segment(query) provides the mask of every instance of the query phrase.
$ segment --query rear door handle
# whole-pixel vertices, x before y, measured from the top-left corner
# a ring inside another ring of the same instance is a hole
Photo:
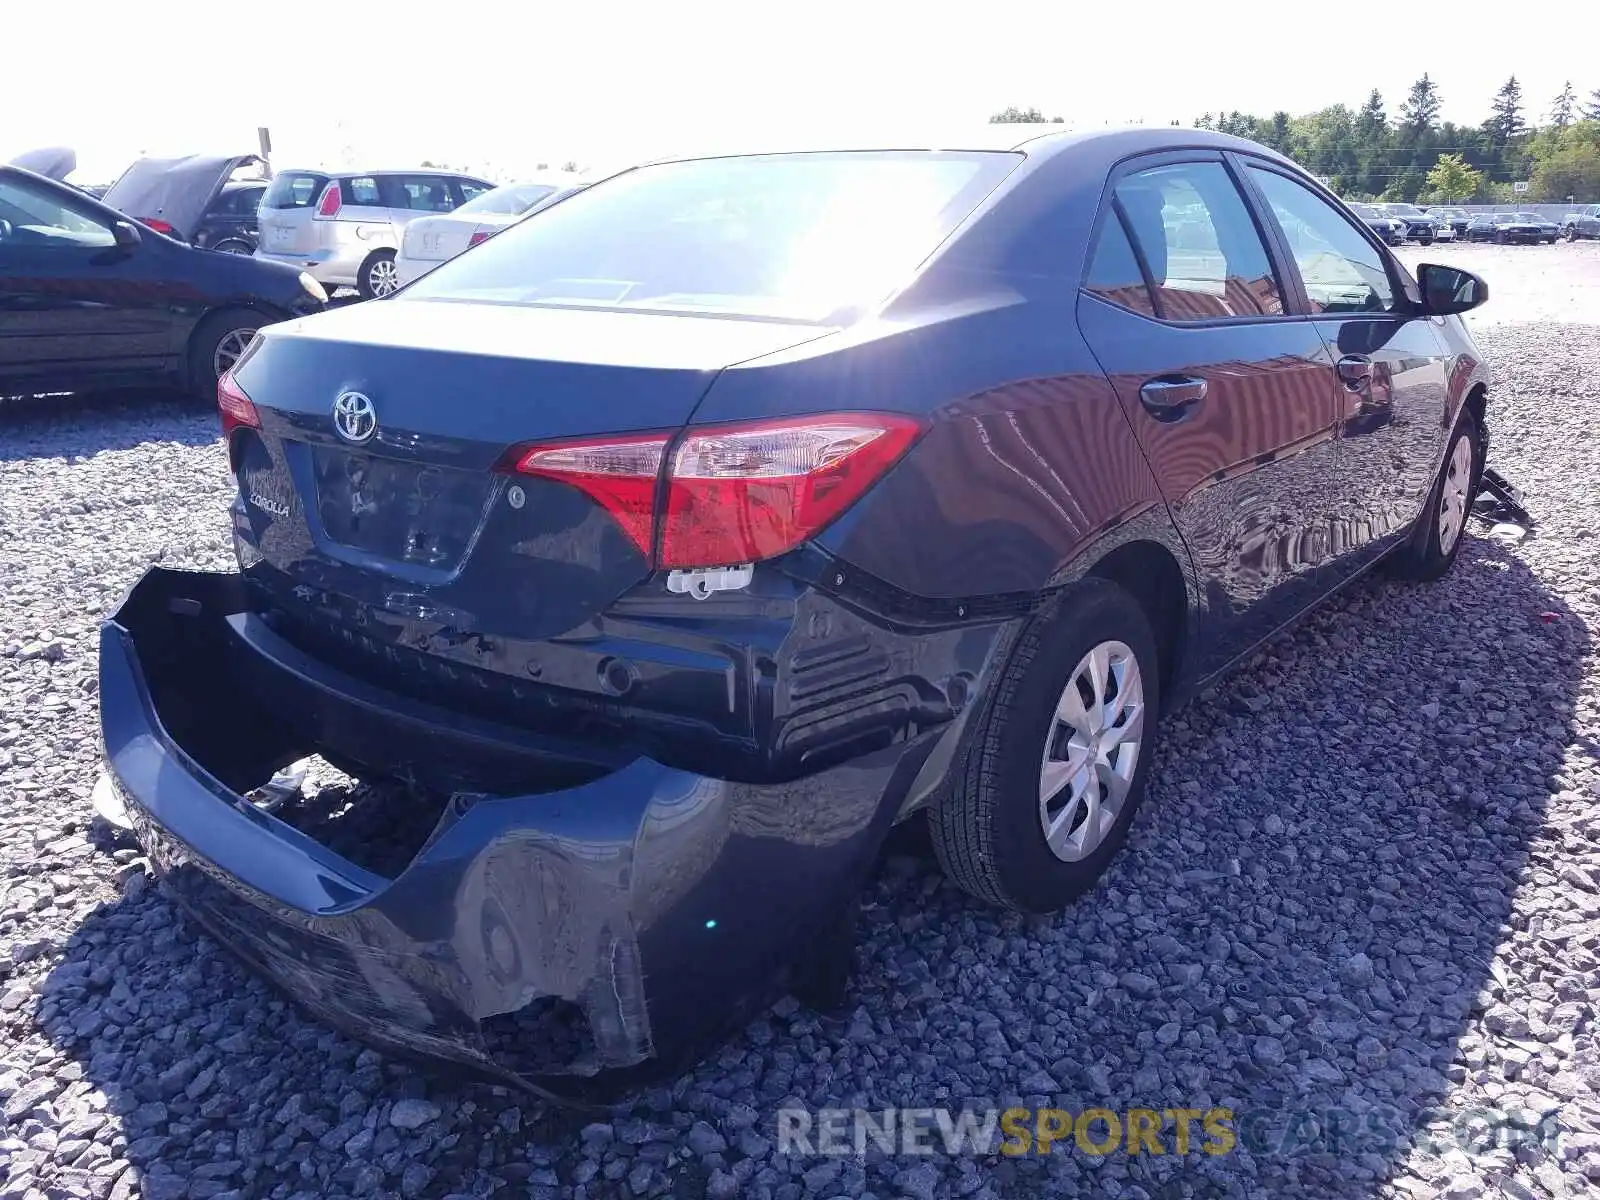
[[[1204,379],[1179,375],[1158,376],[1146,382],[1140,388],[1141,402],[1148,412],[1159,420],[1175,420],[1187,409],[1204,399],[1207,393],[1207,384]]]
[[[1359,355],[1347,355],[1339,359],[1336,366],[1340,378],[1346,388],[1352,391],[1365,391],[1370,385],[1373,372],[1373,364],[1367,357]]]

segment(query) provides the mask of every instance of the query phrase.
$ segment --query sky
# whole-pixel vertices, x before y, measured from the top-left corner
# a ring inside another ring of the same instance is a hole
[[[1306,112],[1341,101],[1355,108],[1378,86],[1393,116],[1410,84],[1426,70],[1441,88],[1444,119],[1479,124],[1496,89],[1514,71],[1523,85],[1528,119],[1541,119],[1567,78],[1581,97],[1600,87],[1599,15],[1587,36],[1556,33],[1543,21],[1506,21],[1487,31],[1453,5],[1338,9],[1263,0],[1145,0],[1135,5],[905,3],[900,0],[807,0],[801,4],[620,0],[598,5],[446,4],[254,4],[241,16],[188,0],[163,0],[158,19],[85,20],[82,7],[34,4],[6,13],[0,160],[39,146],[73,145],[80,183],[108,182],[141,153],[250,152],[261,124],[272,129],[274,166],[410,166],[428,160],[506,179],[573,161],[596,171],[659,155],[901,123],[961,131],[1007,105],[1034,106],[1079,127],[1193,120],[1205,111]]]

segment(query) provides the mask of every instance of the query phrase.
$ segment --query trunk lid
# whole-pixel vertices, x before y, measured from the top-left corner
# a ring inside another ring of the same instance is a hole
[[[491,219],[447,216],[421,218],[410,222],[405,228],[403,249],[406,257],[421,261],[444,261],[467,250],[472,234],[486,225],[490,232],[496,232],[502,227]]]
[[[260,415],[261,430],[242,432],[234,449],[244,516],[235,522],[245,564],[262,563],[288,593],[306,585],[409,621],[416,636],[494,634],[522,641],[561,636],[597,614],[650,573],[646,558],[602,506],[566,483],[496,471],[511,446],[524,443],[682,426],[720,369],[815,338],[827,330],[791,324],[397,298],[269,328],[236,375]],[[343,436],[334,408],[346,396]]]

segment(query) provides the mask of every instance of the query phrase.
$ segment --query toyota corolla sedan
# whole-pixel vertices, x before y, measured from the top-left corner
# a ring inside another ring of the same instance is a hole
[[[1242,139],[1168,128],[1050,135],[998,126],[936,149],[828,148],[657,162],[604,180],[440,267],[389,299],[266,328],[216,389],[231,470],[234,573],[151,569],[102,629],[100,689],[106,758],[140,840],[177,897],[222,942],[316,1013],[378,1044],[568,1098],[596,1097],[682,1066],[788,986],[826,997],[850,961],[856,900],[891,825],[916,816],[953,881],[996,907],[1048,913],[1083,895],[1112,863],[1140,806],[1166,714],[1330,593],[1376,566],[1428,581],[1452,568],[1485,455],[1486,368],[1458,316],[1488,295],[1478,277],[1437,265],[1409,274],[1359,218],[1284,157]],[[337,779],[339,801],[260,799],[273,773],[310,755]]]

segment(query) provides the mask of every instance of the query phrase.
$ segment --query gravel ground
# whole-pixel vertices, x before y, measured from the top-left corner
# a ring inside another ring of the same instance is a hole
[[[291,1196],[1072,1196],[1566,1196],[1600,1182],[1600,969],[1600,692],[1590,644],[1600,613],[1600,567],[1589,502],[1600,429],[1600,312],[1565,311],[1566,327],[1511,304],[1519,289],[1498,283],[1480,335],[1496,366],[1493,462],[1529,491],[1540,527],[1520,544],[1472,536],[1451,579],[1430,587],[1364,583],[1172,721],[1131,843],[1101,888],[1066,914],[1039,922],[997,915],[945,885],[915,836],[900,837],[866,898],[857,978],[842,1017],[821,1017],[786,1001],[686,1077],[606,1116],[553,1112],[494,1088],[448,1088],[301,1018],[180,917],[127,848],[110,853],[89,823],[87,797],[98,767],[94,640],[98,619],[150,562],[226,566],[226,472],[212,417],[167,400],[31,402],[0,411],[0,1182],[0,1198]],[[777,1154],[774,1117],[780,1106],[1003,1106],[1014,1103],[1227,1108],[1272,1116],[1252,1151],[1093,1157],[1066,1146],[1047,1156],[819,1158]],[[1408,1127],[1432,1107],[1554,1113],[1564,1133],[1558,1144],[1479,1152],[1336,1139],[1343,1113]],[[1540,249],[1462,248],[1425,256],[1514,274],[1505,259],[1558,262]],[[1555,247],[1564,267],[1600,280],[1600,247]]]

